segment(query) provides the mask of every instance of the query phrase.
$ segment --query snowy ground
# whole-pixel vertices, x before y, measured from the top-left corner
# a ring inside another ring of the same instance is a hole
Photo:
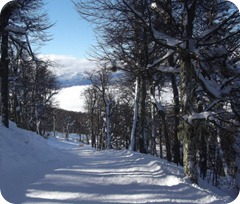
[[[8,202],[16,204],[21,203],[63,203],[67,204],[74,203],[174,203],[228,203],[233,200],[224,192],[213,187],[202,181],[200,187],[193,185],[184,177],[182,168],[178,167],[163,160],[147,155],[131,152],[126,150],[122,151],[109,150],[103,151],[96,151],[88,146],[72,142],[62,141],[52,138],[45,140],[33,133],[19,129],[11,122],[11,128],[7,129],[0,125],[0,187],[2,195]]]

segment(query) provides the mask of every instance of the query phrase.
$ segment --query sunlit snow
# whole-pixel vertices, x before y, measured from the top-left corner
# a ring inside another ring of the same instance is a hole
[[[0,125],[0,186],[1,192],[5,199],[12,203],[60,203],[157,203],[213,203],[217,204],[230,202],[233,199],[225,192],[215,188],[201,179],[200,186],[192,185],[188,179],[184,177],[182,168],[166,161],[152,156],[126,150],[115,150],[97,151],[88,145],[77,142],[51,137],[47,140],[34,133],[17,128],[15,124],[11,123],[10,130]]]

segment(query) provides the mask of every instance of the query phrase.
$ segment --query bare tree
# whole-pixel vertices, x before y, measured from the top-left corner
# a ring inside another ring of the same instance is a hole
[[[3,7],[3,8],[0,15],[0,23],[1,43],[1,64],[0,75],[1,81],[0,79],[1,85],[1,98],[2,102],[0,104],[1,104],[2,120],[3,124],[7,127],[9,127],[9,121],[8,104],[8,97],[9,93],[8,86],[8,71],[9,61],[8,57],[9,31],[7,28],[8,24],[9,26],[9,21],[12,14],[17,7],[17,5],[16,1],[12,1],[8,3]]]
[[[32,1],[34,0],[16,0],[8,3],[3,9],[1,16],[1,72],[2,84],[1,88],[2,108],[2,120],[4,125],[8,127],[9,113],[8,114],[9,108],[8,106],[9,102],[9,97],[8,99],[9,91],[9,45],[14,45],[16,52],[16,58],[22,55],[24,49],[28,55],[28,61],[30,57],[36,63],[38,63],[38,60],[34,54],[31,45],[32,41],[39,42],[47,40],[47,36],[45,32],[51,25],[48,22],[46,13],[40,14],[39,10],[43,4],[43,0]]]
[[[184,152],[184,171],[193,183],[198,183],[198,164],[197,151],[201,151],[201,157],[204,162],[202,166],[206,166],[206,149],[202,148],[209,145],[205,140],[210,139],[215,142],[215,160],[218,151],[222,158],[221,162],[225,169],[230,168],[230,164],[225,160],[224,148],[229,149],[223,145],[223,131],[232,132],[237,137],[239,122],[239,67],[239,37],[240,33],[238,24],[240,19],[238,10],[229,2],[220,0],[208,1],[189,0],[177,1],[150,1],[146,0],[134,1],[117,0],[117,1],[104,0],[90,1],[79,1],[75,4],[80,15],[94,23],[98,23],[97,27],[101,41],[99,45],[101,60],[113,64],[114,69],[123,70],[136,81],[135,99],[139,99],[135,107],[135,117],[139,120],[133,124],[133,133],[136,129],[134,125],[140,124],[140,151],[144,153],[145,147],[144,134],[147,111],[146,110],[147,87],[152,86],[152,101],[161,108],[161,101],[156,101],[154,88],[161,84],[155,80],[160,73],[165,76],[171,76],[175,110],[175,121],[174,148],[178,148],[174,155],[175,161],[179,160],[179,143],[177,136],[182,140]],[[168,160],[171,160],[171,143],[165,141],[168,148]],[[164,122],[166,112],[160,110],[159,114]],[[214,129],[212,135],[208,136],[204,129]],[[132,133],[133,149],[136,141]],[[229,178],[227,170],[224,175]],[[204,173],[206,169],[201,167]]]

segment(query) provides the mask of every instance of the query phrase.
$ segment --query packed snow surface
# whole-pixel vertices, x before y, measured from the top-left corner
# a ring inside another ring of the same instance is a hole
[[[71,141],[61,140],[51,137],[47,140],[31,132],[17,128],[12,122],[10,128],[8,129],[0,125],[0,187],[2,195],[8,202],[16,204],[23,203],[54,203],[95,203],[184,203],[213,203],[217,204],[224,203],[229,203],[233,199],[224,192],[211,186],[204,181],[201,181],[200,186],[193,185],[184,177],[182,168],[152,156],[133,152],[126,150],[113,150],[97,151],[86,145]]]

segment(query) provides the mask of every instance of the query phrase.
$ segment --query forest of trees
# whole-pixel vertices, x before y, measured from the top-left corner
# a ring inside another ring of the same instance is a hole
[[[41,0],[14,0],[16,1],[11,1],[4,6],[1,12],[0,25],[1,52],[0,81],[1,93],[0,98],[2,122],[7,128],[9,125],[9,119],[17,123],[17,125],[23,128],[35,131],[39,134],[43,134],[49,124],[48,118],[51,114],[52,100],[52,96],[57,93],[58,85],[56,78],[49,68],[52,66],[50,61],[44,61],[37,57],[36,48],[40,46],[50,39],[50,37],[47,32],[47,29],[52,26],[49,21],[47,14],[43,12],[43,8],[44,2]]]
[[[236,7],[228,1],[216,0],[73,0],[75,7],[80,16],[93,24],[98,42],[93,51],[91,57],[95,58],[99,65],[98,69],[86,74],[93,84],[84,93],[86,100],[86,114],[67,112],[53,107],[52,100],[53,95],[57,93],[58,85],[56,78],[50,70],[51,62],[39,59],[34,51],[33,47],[39,46],[51,39],[46,30],[51,26],[46,13],[42,12],[43,0],[15,0],[7,4],[1,12],[0,21],[1,58],[0,67],[1,109],[2,123],[8,128],[10,119],[16,122],[18,126],[43,134],[48,130],[61,131],[66,133],[66,138],[69,132],[82,133],[89,135],[92,147],[99,149],[126,149],[154,155],[183,166],[185,175],[194,183],[198,183],[199,176],[217,186],[226,185],[230,188],[236,187],[240,188],[240,28],[240,15]]]
[[[91,55],[99,62],[99,68],[88,75],[93,84],[85,93],[88,118],[88,127],[93,147],[100,149],[113,148],[123,148],[159,156],[168,160],[184,166],[184,173],[194,183],[198,183],[199,175],[216,186],[221,186],[223,181],[230,187],[240,187],[240,131],[240,46],[240,19],[239,12],[235,6],[228,1],[218,0],[128,0],[74,0],[75,7],[80,16],[93,24],[98,42]],[[165,99],[170,95],[171,99]]]
[[[82,135],[87,136],[89,135],[86,118],[87,118],[86,113],[69,111],[57,108],[53,108],[48,112],[52,114],[52,118],[48,118],[48,124],[51,126],[46,129],[53,131],[54,132],[54,136],[57,136],[57,132],[62,134],[64,138],[68,139],[69,133],[75,133],[79,135],[79,137]],[[88,139],[84,140],[82,141],[88,143],[90,142],[88,138],[89,137],[84,137]]]

